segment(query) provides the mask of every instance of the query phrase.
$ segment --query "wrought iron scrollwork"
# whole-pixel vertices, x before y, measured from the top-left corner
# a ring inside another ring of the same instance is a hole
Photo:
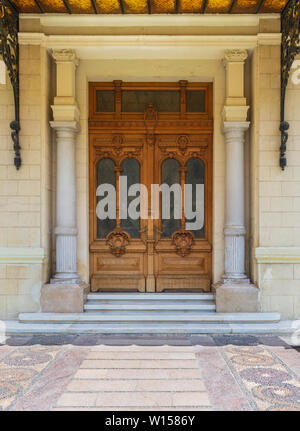
[[[21,165],[21,157],[20,152],[21,148],[19,142],[20,121],[19,114],[19,56],[18,35],[19,17],[17,11],[9,0],[0,0],[0,53],[7,68],[10,80],[13,88],[15,109],[15,119],[10,123],[12,142],[13,140],[13,146],[15,153],[14,163],[17,169],[19,169]]]
[[[279,127],[281,134],[280,159],[280,167],[284,170],[287,164],[286,155],[286,145],[288,138],[289,123],[285,119],[285,102],[286,92],[290,71],[296,55],[300,53],[299,41],[300,37],[300,0],[289,0],[281,16],[281,30],[282,34],[281,55],[281,114],[280,127]]]

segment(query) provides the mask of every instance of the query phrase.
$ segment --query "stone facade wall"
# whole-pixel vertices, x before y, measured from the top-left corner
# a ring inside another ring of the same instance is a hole
[[[300,257],[300,149],[299,145],[300,135],[300,118],[299,114],[300,98],[300,85],[294,85],[290,78],[286,99],[286,120],[290,123],[289,138],[287,146],[287,168],[283,172],[279,166],[279,158],[280,136],[278,129],[280,120],[280,46],[259,46],[256,55],[253,80],[257,81],[255,126],[253,139],[254,151],[253,159],[256,163],[256,167],[252,172],[254,178],[252,195],[253,213],[253,247],[254,251],[263,247],[264,261],[257,257],[257,266],[253,263],[254,270],[253,275],[260,288],[261,298],[261,307],[263,311],[279,311],[284,319],[300,319],[300,265],[296,263]],[[276,263],[271,255],[277,253]]]
[[[38,46],[20,46],[21,128],[20,139],[23,165],[18,172],[13,165],[13,153],[9,124],[14,115],[12,88],[8,78],[6,86],[0,84],[0,318],[15,318],[20,311],[36,311],[40,309],[39,298],[41,285],[48,280],[53,269],[55,257],[50,258],[54,243],[52,228],[55,224],[55,145],[49,123],[51,118],[50,107],[54,97],[55,68],[45,49]],[[289,84],[286,101],[286,118],[290,123],[287,157],[289,165],[284,172],[279,168],[280,62],[280,46],[259,46],[250,57],[246,66],[246,94],[251,106],[251,129],[246,140],[246,166],[250,158],[250,168],[245,170],[246,187],[250,189],[249,221],[250,265],[251,278],[259,286],[262,311],[280,311],[283,318],[300,318],[300,268],[299,255],[292,260],[286,257],[290,250],[300,250],[300,152],[299,148],[300,130],[300,85]],[[214,282],[218,281],[224,272],[224,250],[225,146],[222,131],[222,112],[225,94],[225,72],[221,60],[185,60],[153,60],[107,60],[81,61],[77,71],[76,90],[80,113],[81,130],[77,138],[76,151],[78,243],[78,269],[81,276],[87,282],[89,278],[88,171],[88,82],[121,79],[125,81],[169,81],[183,79],[194,81],[213,81],[214,107],[213,252],[213,264]],[[280,255],[282,246],[282,259],[274,263],[271,258],[259,264],[255,256],[258,249],[264,248],[267,255],[276,249]],[[12,257],[4,256],[8,250]]]
[[[13,93],[8,76],[6,85],[0,85],[0,146],[1,150],[0,161],[0,266],[0,318],[15,318],[20,311],[39,311],[39,293],[41,285],[48,275],[50,263],[47,257],[49,250],[49,199],[47,200],[47,192],[50,186],[49,166],[49,134],[46,127],[49,101],[48,95],[49,89],[49,61],[45,50],[38,46],[20,46],[20,114],[21,124],[20,139],[22,163],[21,168],[17,171],[13,163],[14,155],[10,133],[9,123],[14,118]],[[42,256],[46,252],[46,258],[44,264]]]

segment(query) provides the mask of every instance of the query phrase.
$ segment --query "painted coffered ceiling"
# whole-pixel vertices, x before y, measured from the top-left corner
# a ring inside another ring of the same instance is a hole
[[[207,14],[244,14],[267,13],[280,13],[285,6],[288,0],[10,0],[15,6],[20,13],[58,13],[81,14],[180,14],[184,13]]]

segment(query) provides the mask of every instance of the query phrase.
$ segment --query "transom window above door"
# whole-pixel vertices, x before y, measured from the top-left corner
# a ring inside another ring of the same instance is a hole
[[[115,81],[108,83],[90,83],[90,119],[96,119],[102,117],[119,117],[123,114],[130,114],[139,116],[143,115],[147,106],[152,103],[161,118],[165,116],[182,118],[186,115],[195,116],[201,116],[201,118],[207,118],[212,116],[210,111],[211,105],[211,83],[192,83],[182,80],[176,83],[158,83],[154,88],[152,83],[124,83],[121,81]]]

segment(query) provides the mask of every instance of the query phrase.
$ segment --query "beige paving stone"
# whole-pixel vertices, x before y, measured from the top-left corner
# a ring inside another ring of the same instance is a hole
[[[103,368],[119,369],[130,368],[140,368],[144,369],[151,368],[149,369],[174,368],[178,369],[180,368],[184,369],[189,368],[198,368],[197,360],[115,360],[93,359],[83,361],[82,368],[96,368],[94,369]]]
[[[160,379],[154,380],[148,379],[112,380],[102,379],[88,380],[83,379],[79,380],[74,380],[67,386],[67,391],[78,392],[86,392],[114,391],[118,392],[125,391],[157,391],[166,392],[199,391],[205,391],[206,389],[202,380],[198,379],[194,379],[164,380]]]
[[[187,392],[185,393],[175,393],[173,396],[173,405],[176,406],[210,406],[210,403],[207,392],[199,392],[195,393]]]
[[[161,379],[192,379],[194,378],[201,379],[201,374],[200,369],[180,369],[182,370],[174,369],[159,369],[155,370],[151,369],[79,369],[73,378],[78,379],[96,379],[100,378],[113,379],[154,379],[152,378]]]
[[[165,359],[169,359],[173,360],[176,359],[181,360],[192,359],[196,358],[193,352],[159,352],[161,351],[154,352],[150,351],[146,351],[118,352],[109,352],[97,351],[93,351],[88,354],[87,359],[104,359],[108,360],[113,359],[124,360],[129,359],[131,360],[136,359],[136,360],[140,359],[144,360],[145,359],[151,359],[156,360]]]
[[[73,407],[80,406],[94,406],[97,398],[97,394],[95,393],[64,393],[59,399],[57,403],[57,406],[69,406]]]
[[[140,346],[133,344],[132,345],[120,346],[113,346],[103,345],[93,346],[90,351],[119,352],[123,351],[130,352],[134,351],[137,352],[142,352],[146,351],[155,352],[193,352],[193,346],[172,346],[168,345],[150,346]]]
[[[164,391],[177,392],[192,391],[190,392],[199,391],[205,391],[206,389],[203,381],[199,379],[183,379],[173,380],[140,380],[137,382],[136,389],[137,391],[141,390],[142,391]]]
[[[124,406],[125,407],[140,407],[138,406],[145,407],[172,406],[172,394],[165,392],[144,392],[140,393],[126,392],[119,393],[111,392],[105,392],[107,393],[97,394],[96,405],[104,407],[108,406],[112,407],[115,406],[120,407]]]

